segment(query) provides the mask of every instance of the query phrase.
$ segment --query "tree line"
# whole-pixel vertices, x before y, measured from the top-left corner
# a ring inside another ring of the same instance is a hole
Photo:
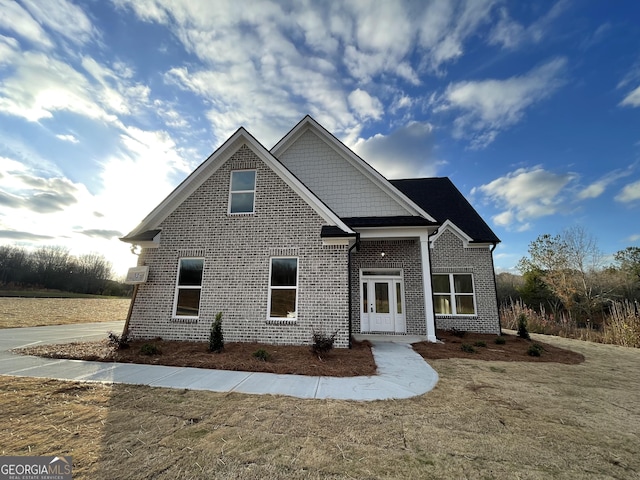
[[[112,280],[112,264],[102,255],[98,253],[90,253],[77,256],[71,255],[67,248],[59,246],[45,246],[32,250],[17,246],[0,246],[0,284],[3,288],[32,289],[51,289],[77,293],[90,294],[123,296],[128,294],[129,287]]]
[[[503,325],[512,325],[517,315],[524,312],[539,333],[559,333],[584,329],[600,331],[610,336],[626,337],[619,344],[640,347],[640,247],[628,247],[615,253],[612,257],[606,257],[600,249],[596,239],[581,227],[571,227],[556,235],[542,234],[529,244],[528,255],[522,258],[517,266],[521,276],[503,272],[495,277]]]

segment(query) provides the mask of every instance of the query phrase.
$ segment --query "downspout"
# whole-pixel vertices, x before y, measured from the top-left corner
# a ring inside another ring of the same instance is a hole
[[[431,242],[430,238],[438,233],[439,229],[440,228],[436,228],[432,234],[427,234],[428,244],[428,248],[429,264],[430,270],[429,275],[432,275],[433,266],[431,256]],[[434,335],[436,335],[437,329],[437,318],[435,310],[435,304],[432,300],[432,309],[433,309],[432,313],[434,321]],[[433,297],[433,285],[430,291]],[[423,282],[426,281],[423,277]],[[426,317],[426,311],[425,314]]]
[[[351,349],[352,347],[352,343],[351,339],[352,335],[352,303],[353,305],[352,296],[352,278],[351,274],[352,262],[351,254],[354,247],[359,252],[360,244],[360,233],[356,233],[356,239],[354,244],[349,248],[348,253],[348,348]]]
[[[500,318],[500,314],[498,298],[497,287],[495,268],[494,262],[493,253],[497,246],[497,243],[494,243],[490,250],[491,257],[492,263],[493,277],[494,289],[496,300],[496,305],[498,317],[499,330],[499,334],[501,337],[503,333]]]

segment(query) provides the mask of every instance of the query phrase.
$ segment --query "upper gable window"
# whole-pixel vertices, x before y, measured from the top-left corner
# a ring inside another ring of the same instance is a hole
[[[229,199],[229,214],[249,214],[254,213],[256,174],[256,170],[237,170],[231,172],[231,177]]]

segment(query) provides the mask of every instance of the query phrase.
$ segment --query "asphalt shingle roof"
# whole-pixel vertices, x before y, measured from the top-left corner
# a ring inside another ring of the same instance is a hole
[[[425,211],[435,218],[440,224],[449,220],[473,239],[474,242],[500,243],[500,240],[482,218],[450,180],[446,177],[413,179],[390,180],[391,183]]]

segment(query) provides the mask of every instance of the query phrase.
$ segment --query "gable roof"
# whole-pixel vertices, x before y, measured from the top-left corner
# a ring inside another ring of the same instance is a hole
[[[130,243],[134,243],[142,237],[146,238],[150,231],[155,231],[166,218],[229,159],[244,143],[290,187],[301,197],[326,221],[328,225],[335,226],[346,234],[356,235],[332,210],[315,195],[246,130],[241,127],[201,164],[179,185],[133,230],[120,240]]]
[[[353,179],[339,178],[338,181],[350,182],[349,185],[330,185],[328,191],[323,193],[315,186],[311,184],[322,172],[318,170],[318,166],[307,162],[304,166],[315,170],[308,175],[291,168],[295,174],[319,195],[324,195],[324,200],[328,201],[331,196],[330,192],[342,189],[339,193],[347,198],[351,195],[353,191],[358,191],[361,195],[367,192],[372,195],[380,194],[398,213],[387,216],[414,216],[421,217],[431,222],[435,222],[434,218],[418,204],[395,187],[382,175],[370,165],[356,154],[310,116],[308,114],[271,149],[271,153],[286,165],[285,154],[305,133],[310,132],[314,134],[352,168],[348,171],[354,172],[356,183],[362,179],[362,183],[355,185]],[[360,214],[350,215],[343,212],[341,216],[350,217]],[[339,209],[333,208],[339,213]]]
[[[444,224],[448,220],[469,236],[476,243],[499,243],[500,240],[473,207],[449,179],[445,177],[408,179],[389,181],[395,186],[432,215],[439,223]]]

